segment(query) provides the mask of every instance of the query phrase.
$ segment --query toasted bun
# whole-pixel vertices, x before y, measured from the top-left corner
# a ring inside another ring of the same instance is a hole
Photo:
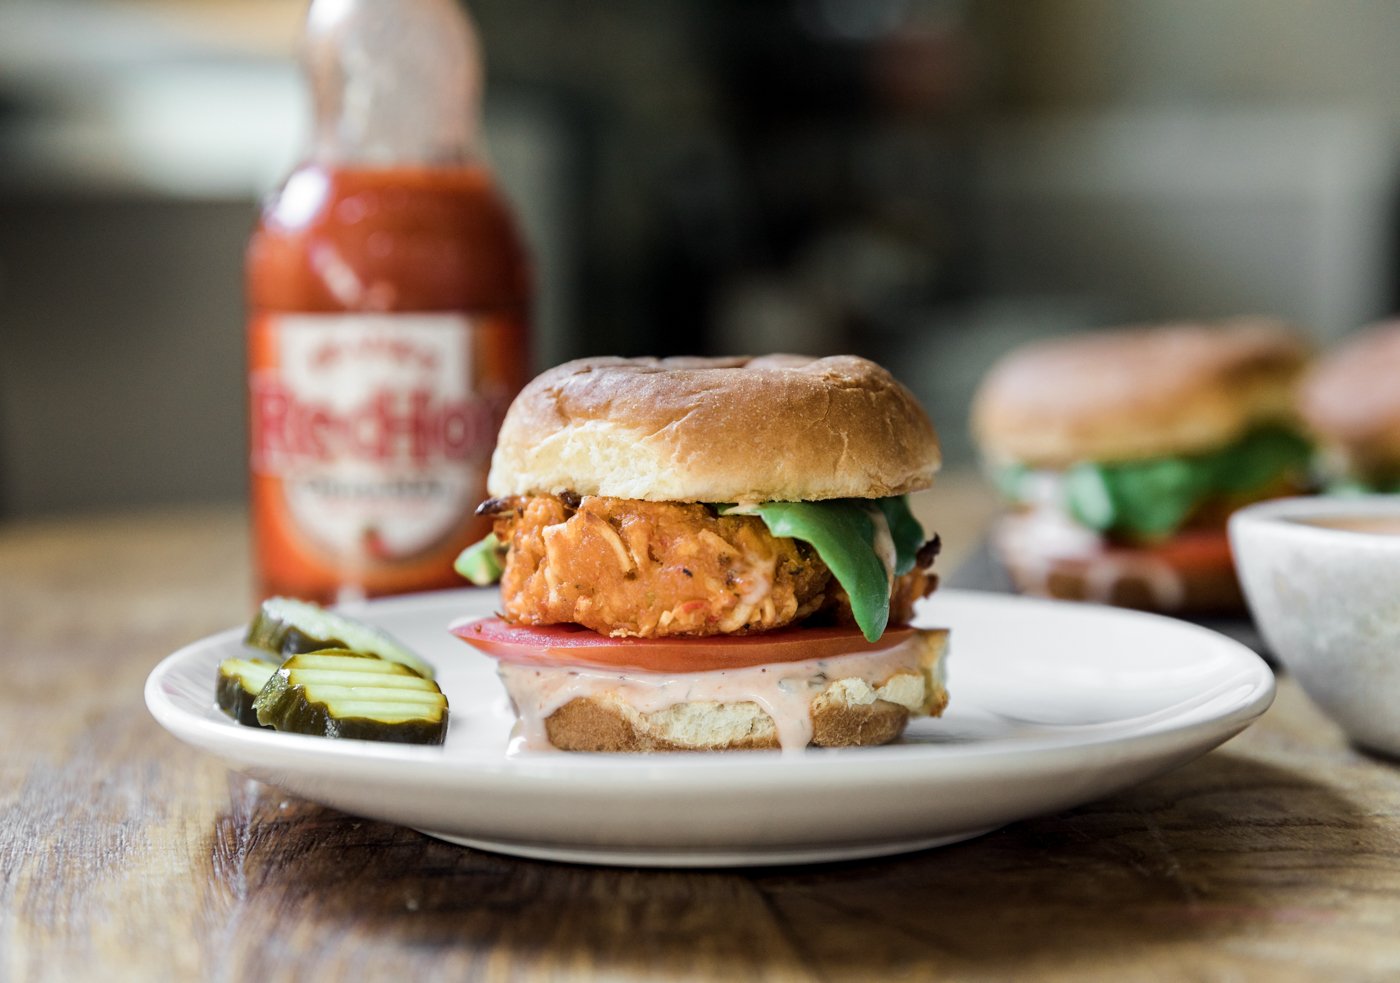
[[[1300,394],[1300,408],[1306,424],[1323,441],[1352,464],[1362,468],[1400,465],[1400,334],[1400,320],[1372,326],[1321,362],[1305,381]]]
[[[1082,460],[1120,461],[1205,451],[1229,444],[1260,423],[1292,419],[1294,387],[1307,359],[1307,348],[1297,335],[1281,323],[1263,318],[1241,318],[1214,323],[1146,326],[1098,332],[1035,343],[1012,352],[993,368],[975,397],[972,422],[974,435],[989,456],[1037,467],[1060,468]]]
[[[779,749],[779,741],[773,722],[754,702],[736,704],[690,703],[652,713],[642,713],[617,698],[579,698],[559,709],[545,722],[550,743],[561,750],[605,752],[732,750]],[[813,746],[870,746],[888,743],[902,734],[909,718],[908,708],[881,699],[867,705],[852,705],[830,699],[812,707]]]
[[[1227,545],[1221,542],[1219,549],[1167,551],[1105,545],[1092,552],[1063,554],[1047,548],[1034,537],[1012,535],[1023,516],[1006,516],[997,523],[992,536],[993,550],[1019,592],[1036,596],[1106,604],[1174,615],[1232,614],[1244,611],[1244,601]],[[1188,534],[1202,538],[1213,536],[1226,537],[1223,531]]]
[[[572,493],[653,501],[740,502],[873,498],[902,494],[929,486],[940,463],[939,443],[931,423],[910,392],[878,365],[852,355],[815,359],[787,354],[756,358],[584,359],[555,367],[529,383],[508,411],[493,459],[487,488],[492,496]]]
[[[543,722],[549,743],[560,750],[601,752],[692,751],[774,749],[780,747],[777,723],[757,702],[748,699],[722,703],[711,700],[680,702],[659,710],[644,711],[633,705],[621,689],[608,689],[598,693],[576,697],[552,712]],[[941,715],[949,700],[942,673],[948,633],[944,630],[919,632],[918,666],[910,666],[908,655],[897,648],[889,651],[886,670],[879,671],[880,658],[873,659],[875,678],[837,678],[812,697],[808,707],[812,729],[811,745],[827,747],[866,746],[888,743],[901,735],[912,715]],[[514,690],[513,676],[501,676],[516,706],[528,705],[529,692]],[[769,682],[777,687],[779,672]]]

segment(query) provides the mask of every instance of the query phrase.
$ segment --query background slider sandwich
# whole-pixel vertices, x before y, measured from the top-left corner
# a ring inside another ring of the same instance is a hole
[[[478,583],[501,572],[502,617],[461,623],[453,631],[498,661],[527,746],[599,751],[735,749],[879,744],[898,738],[911,715],[940,713],[947,702],[941,664],[947,634],[908,628],[915,600],[933,591],[937,538],[928,541],[902,496],[929,485],[941,459],[934,429],[910,393],[881,368],[861,358],[772,356],[749,359],[588,359],[559,366],[530,383],[510,408],[500,434],[483,511],[495,516],[495,534],[462,555],[457,568]]]
[[[1376,325],[1355,336],[1320,363],[1303,384],[1300,401],[1302,415],[1320,446],[1323,470],[1329,492],[1400,494],[1400,320]]]
[[[1230,512],[1253,501],[1299,492],[1308,484],[1310,451],[1295,422],[1294,391],[1308,353],[1297,336],[1279,323],[1256,317],[1221,322],[1117,329],[1052,340],[1019,348],[996,365],[982,384],[973,406],[973,429],[989,468],[1014,508],[994,529],[993,548],[1022,591],[1172,612],[1224,612],[1243,606],[1224,526]]]

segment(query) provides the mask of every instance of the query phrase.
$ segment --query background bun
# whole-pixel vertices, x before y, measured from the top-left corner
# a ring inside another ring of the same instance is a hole
[[[1018,348],[994,366],[975,397],[972,422],[974,434],[987,455],[1039,467],[1060,468],[1082,460],[1119,461],[1207,451],[1229,444],[1263,421],[1293,419],[1294,390],[1309,353],[1301,337],[1280,322],[1263,318],[1239,318],[1220,322],[1132,327],[1048,340]]]
[[[512,404],[501,430],[487,486],[492,496],[573,493],[653,501],[742,502],[888,497],[928,487],[941,461],[938,440],[931,423],[910,392],[880,366],[852,355],[819,359],[774,354],[760,358],[583,359],[555,367],[533,380]]]
[[[1391,466],[1400,459],[1400,320],[1374,326],[1355,336],[1320,363],[1303,385],[1300,404],[1305,421],[1315,434],[1344,453],[1349,460],[1360,466]]]

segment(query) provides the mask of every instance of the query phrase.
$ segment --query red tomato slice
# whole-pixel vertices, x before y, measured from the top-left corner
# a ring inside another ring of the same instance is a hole
[[[1161,543],[1143,547],[1144,551],[1158,557],[1175,569],[1184,572],[1196,571],[1203,573],[1232,569],[1233,563],[1227,532],[1223,529],[1186,530]]]
[[[817,659],[884,650],[904,642],[913,635],[914,628],[890,627],[878,641],[871,643],[854,627],[794,628],[744,635],[647,639],[608,637],[577,625],[516,626],[494,617],[454,624],[450,630],[473,647],[498,660],[523,664],[675,673],[744,668],[752,666]]]

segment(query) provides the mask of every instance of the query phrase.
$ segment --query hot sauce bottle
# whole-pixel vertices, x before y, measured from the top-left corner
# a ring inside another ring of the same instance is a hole
[[[313,89],[316,124],[310,153],[266,203],[247,252],[251,500],[259,594],[284,594],[324,602],[458,585],[450,565],[457,552],[489,531],[473,512],[483,493],[494,439],[506,407],[527,378],[528,267],[512,216],[482,159],[479,135],[481,73],[474,33],[456,0],[313,0],[308,17],[305,58]]]

